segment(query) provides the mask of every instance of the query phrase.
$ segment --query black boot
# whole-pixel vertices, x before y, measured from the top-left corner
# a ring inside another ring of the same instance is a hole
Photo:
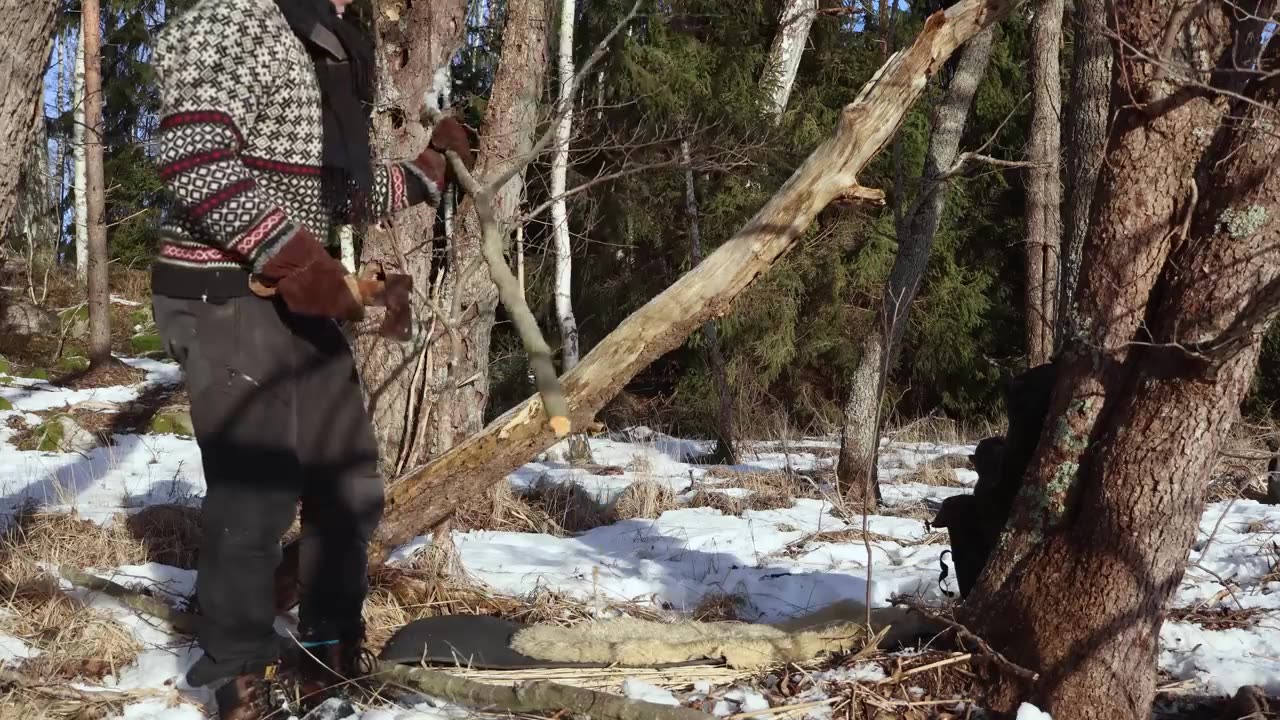
[[[296,712],[297,681],[293,673],[283,670],[277,662],[258,671],[236,675],[216,690],[214,695],[219,720],[264,720],[268,718],[286,718]]]

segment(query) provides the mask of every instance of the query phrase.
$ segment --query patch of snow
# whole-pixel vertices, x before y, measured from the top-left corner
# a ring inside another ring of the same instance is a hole
[[[622,684],[621,691],[624,696],[630,699],[665,705],[678,706],[680,703],[670,691],[632,678],[628,678]]]
[[[1042,711],[1034,705],[1023,702],[1019,707],[1015,720],[1052,720],[1051,716],[1047,713]]]

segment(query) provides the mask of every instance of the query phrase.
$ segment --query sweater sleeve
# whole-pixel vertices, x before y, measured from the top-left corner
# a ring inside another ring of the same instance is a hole
[[[189,222],[202,228],[225,251],[241,259],[250,271],[257,273],[284,244],[300,234],[308,234],[303,227],[261,191],[241,158],[245,133],[254,120],[257,99],[270,90],[268,83],[273,30],[264,20],[254,25],[252,17],[219,17],[215,15],[173,25],[158,39],[152,63],[159,80],[158,172],[175,203],[184,208]]]
[[[425,202],[434,206],[439,203],[444,182],[443,174],[419,160],[375,162],[373,168],[373,185],[369,220],[375,221],[387,218],[407,208]],[[350,216],[351,207],[345,206],[339,209],[336,219],[339,223],[351,222],[356,219]]]

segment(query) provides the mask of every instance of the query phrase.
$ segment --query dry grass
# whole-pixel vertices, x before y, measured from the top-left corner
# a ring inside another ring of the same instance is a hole
[[[692,613],[692,619],[699,622],[737,621],[741,619],[739,615],[739,609],[745,600],[743,596],[719,592],[713,592],[703,597]]]
[[[612,515],[617,520],[625,520],[641,518],[653,519],[659,517],[663,512],[680,508],[675,493],[666,485],[650,479],[641,479],[629,485],[615,502]]]
[[[1269,615],[1270,611],[1262,608],[1243,608],[1224,606],[1211,608],[1199,607],[1177,608],[1169,610],[1166,618],[1173,621],[1193,623],[1212,631],[1254,627],[1262,617]]]
[[[461,530],[486,530],[539,533],[562,537],[567,534],[566,529],[560,525],[543,509],[527,498],[516,494],[508,482],[500,482],[488,489],[485,493],[460,507],[455,513],[453,520],[454,527]]]
[[[908,483],[916,483],[939,487],[966,487],[957,478],[954,469],[939,463],[929,462],[931,463],[923,463],[911,472],[905,473],[897,478],[897,482]]]
[[[732,515],[739,516],[747,509],[744,499],[721,492],[709,490],[698,490],[688,502],[686,507],[695,508],[713,508],[725,515]]]
[[[157,504],[148,506],[129,516],[125,523],[130,535],[144,544],[148,559],[153,562],[186,569],[195,569],[201,533],[200,509],[194,507],[172,504]]]
[[[20,514],[0,539],[0,593],[6,600],[0,618],[0,633],[10,635],[41,651],[38,656],[21,661],[19,669],[35,677],[80,678],[98,679],[133,661],[142,648],[125,627],[101,611],[84,607],[82,603],[60,590],[56,579],[39,566],[68,564],[79,568],[108,567],[146,562],[147,548],[133,537],[122,522],[107,528],[69,514],[27,511]]]

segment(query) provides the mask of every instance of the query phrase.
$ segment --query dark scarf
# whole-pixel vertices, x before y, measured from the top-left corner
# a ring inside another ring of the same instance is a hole
[[[322,162],[326,171],[326,181],[333,184],[332,191],[350,195],[353,207],[360,209],[372,190],[373,181],[370,146],[370,120],[375,88],[375,63],[372,43],[356,25],[336,15],[330,0],[275,0],[291,28],[309,50],[315,69],[322,98],[323,143]]]

